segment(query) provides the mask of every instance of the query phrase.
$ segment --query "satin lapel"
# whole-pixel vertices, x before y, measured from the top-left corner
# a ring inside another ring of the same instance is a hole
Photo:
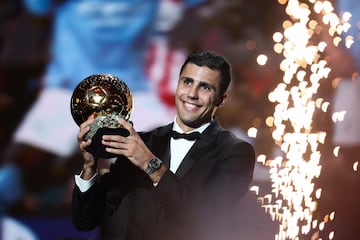
[[[159,154],[157,155],[169,169],[170,167],[170,136],[168,135],[166,136],[161,136],[163,137],[159,138],[158,143],[156,147],[160,149]]]
[[[168,127],[166,127],[161,131],[159,135],[154,136],[153,142],[152,145],[152,151],[156,156],[162,160],[165,165],[165,166],[170,167],[170,130],[172,129],[172,125]]]
[[[179,177],[183,177],[199,159],[205,155],[209,150],[210,149],[212,149],[214,144],[215,144],[217,135],[220,130],[220,126],[216,120],[214,120],[210,126],[205,130],[201,136],[201,138],[196,142],[185,156],[176,173]]]

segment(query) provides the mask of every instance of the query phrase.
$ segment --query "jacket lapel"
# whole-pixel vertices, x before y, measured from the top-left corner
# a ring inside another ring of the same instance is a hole
[[[154,137],[152,147],[153,145],[152,150],[154,154],[162,160],[165,165],[169,168],[170,166],[170,132],[172,128],[172,124],[169,124],[161,129]]]
[[[217,120],[213,120],[210,126],[201,134],[201,138],[195,142],[195,143],[191,148],[184,158],[176,172],[176,173],[179,177],[183,177],[200,158],[206,154],[212,147],[215,144],[217,136],[221,128]]]

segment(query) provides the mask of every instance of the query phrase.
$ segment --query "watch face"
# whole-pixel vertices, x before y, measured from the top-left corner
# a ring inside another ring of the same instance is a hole
[[[147,168],[145,171],[146,173],[150,175],[151,174],[157,170],[160,169],[161,165],[162,165],[162,161],[160,159],[156,158],[152,159],[151,159]]]
[[[160,168],[161,164],[162,163],[160,159],[152,159],[150,162],[150,164],[152,168],[157,170],[158,169]]]

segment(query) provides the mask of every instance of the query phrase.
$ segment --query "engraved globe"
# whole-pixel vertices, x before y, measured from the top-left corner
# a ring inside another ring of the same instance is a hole
[[[111,157],[106,152],[104,147],[101,143],[101,136],[105,134],[119,134],[124,136],[128,136],[128,131],[120,126],[117,119],[122,118],[129,121],[133,104],[132,95],[128,87],[124,81],[113,75],[109,74],[94,74],[82,80],[73,91],[70,107],[72,116],[76,124],[80,126],[83,122],[87,120],[89,116],[93,114],[95,118],[94,122],[90,125],[90,130],[84,137],[85,140],[92,139],[92,144],[89,148],[89,152],[100,157]]]

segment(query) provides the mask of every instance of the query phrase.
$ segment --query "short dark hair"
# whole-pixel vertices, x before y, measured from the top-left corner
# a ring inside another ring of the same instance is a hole
[[[227,60],[222,56],[212,51],[211,51],[205,50],[207,51],[200,51],[189,54],[187,58],[183,64],[180,70],[180,76],[183,71],[183,70],[188,63],[192,63],[198,66],[205,66],[213,70],[217,70],[219,71],[221,76],[220,87],[220,96],[224,95],[224,94],[228,88],[231,80],[231,66]]]

